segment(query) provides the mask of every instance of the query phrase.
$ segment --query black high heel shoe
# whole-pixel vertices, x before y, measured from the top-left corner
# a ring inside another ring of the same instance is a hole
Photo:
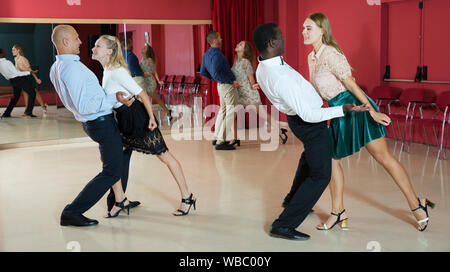
[[[193,194],[191,193],[189,197],[189,198],[182,199],[182,203],[189,205],[189,207],[187,211],[186,212],[180,209],[176,210],[176,212],[180,212],[177,214],[172,214],[175,216],[183,216],[188,215],[191,207],[192,205],[195,211],[196,209],[196,200],[198,199],[193,199]]]
[[[230,141],[230,145],[232,146],[236,145],[240,147],[241,142],[240,141],[239,139],[235,139],[235,141],[234,139],[232,144]]]
[[[348,223],[348,218],[342,219],[340,218],[341,216],[345,211],[345,208],[344,210],[337,214],[332,212],[331,214],[337,217],[337,219],[333,224],[332,226],[328,228],[326,224],[324,223],[323,222],[321,227],[317,226],[316,229],[319,230],[331,230],[335,225],[340,224],[341,224],[341,228],[344,230],[348,229],[347,225]]]
[[[412,210],[412,212],[417,211],[415,210],[422,209],[426,214],[426,218],[418,221],[417,222],[419,226],[424,228],[418,228],[419,231],[424,231],[427,227],[428,223],[429,223],[428,206],[433,209],[435,206],[435,204],[427,199],[425,199],[425,206],[422,206],[422,205],[419,198],[418,199],[418,207]]]
[[[115,205],[116,206],[120,208],[122,208],[119,210],[113,216],[109,211],[106,218],[112,218],[117,217],[120,213],[123,208],[124,209],[127,211],[127,215],[129,215],[129,212],[131,205],[130,201],[128,205],[125,205],[125,203],[127,200],[127,198],[124,199],[124,200],[120,202],[116,202]]]
[[[280,137],[282,141],[283,144],[286,144],[288,138],[287,133],[286,135],[287,130],[283,128],[281,128],[281,132]]]
[[[172,114],[172,110],[169,110],[169,114],[168,112],[169,117],[169,121],[171,122],[173,118]]]

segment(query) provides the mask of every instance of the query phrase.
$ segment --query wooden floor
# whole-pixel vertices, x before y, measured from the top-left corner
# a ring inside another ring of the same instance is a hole
[[[387,173],[364,151],[343,160],[346,181],[345,202],[349,217],[349,230],[316,231],[313,227],[326,218],[330,210],[330,197],[327,189],[315,207],[315,213],[310,214],[298,230],[310,234],[312,239],[302,242],[296,242],[272,238],[268,234],[269,227],[282,211],[281,202],[290,187],[300,154],[303,148],[301,143],[290,134],[288,144],[279,146],[275,151],[265,152],[261,151],[259,142],[245,141],[237,151],[215,151],[208,140],[192,141],[178,141],[176,135],[164,133],[170,150],[182,164],[190,188],[198,198],[197,209],[185,217],[174,217],[170,213],[177,208],[180,200],[178,189],[167,168],[154,156],[134,153],[132,157],[130,183],[127,195],[130,199],[142,201],[142,206],[132,210],[130,216],[122,214],[116,219],[104,219],[106,204],[104,198],[84,215],[100,221],[98,226],[86,228],[63,227],[59,226],[59,217],[64,206],[73,200],[87,182],[99,172],[101,167],[97,145],[88,139],[83,143],[31,147],[0,150],[0,251],[68,251],[68,246],[76,245],[82,251],[368,251],[373,244],[382,251],[450,251],[450,161],[436,160],[436,147],[428,149],[423,145],[413,144],[410,153],[399,153],[399,143],[388,139],[389,147],[405,166],[419,195],[433,200],[437,205],[435,209],[430,211],[431,220],[426,232],[418,232],[412,215],[403,196]]]

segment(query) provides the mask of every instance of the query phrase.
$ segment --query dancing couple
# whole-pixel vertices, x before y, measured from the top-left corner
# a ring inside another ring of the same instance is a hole
[[[215,130],[213,144],[217,150],[235,150],[235,145],[240,146],[240,139],[237,139],[237,120],[235,116],[235,105],[242,105],[245,107],[252,105],[256,107],[258,116],[261,115],[266,116],[267,123],[271,128],[271,119],[265,110],[259,107],[262,103],[254,76],[255,58],[255,54],[252,46],[249,41],[243,40],[236,45],[233,66],[230,68],[228,61],[220,50],[222,46],[222,36],[216,31],[210,31],[206,38],[210,48],[203,56],[200,72],[202,75],[211,81],[216,81],[220,102],[220,108],[215,121]],[[287,129],[281,129],[281,137],[283,144],[287,141]],[[233,134],[231,132],[233,126]]]
[[[148,96],[131,77],[121,51],[120,43],[116,37],[106,35],[102,36],[97,40],[93,49],[93,59],[98,60],[104,68],[103,88],[99,83],[94,73],[81,63],[78,55],[81,42],[75,29],[67,25],[59,25],[53,30],[52,41],[58,52],[55,62],[52,66],[50,73],[51,80],[63,104],[74,114],[75,118],[83,124],[83,129],[92,140],[98,143],[103,165],[102,171],[88,183],[74,200],[64,208],[61,217],[61,226],[89,226],[98,224],[97,220],[86,218],[83,214],[99,201],[106,192],[111,189],[107,199],[108,211],[105,217],[109,218],[118,216],[121,210],[125,209],[129,215],[129,209],[139,205],[139,201],[130,201],[124,196],[127,184],[130,158],[133,150],[155,155],[168,166],[180,189],[182,200],[180,207],[172,214],[176,216],[188,215],[192,205],[195,209],[196,200],[189,190],[180,164],[169,151],[157,126]]]
[[[254,42],[260,54],[258,68],[256,74],[258,84],[269,99],[280,111],[286,113],[289,126],[293,132],[304,144],[304,151],[301,156],[291,189],[283,202],[284,211],[272,225],[270,232],[272,236],[296,240],[309,239],[308,235],[295,230],[304,220],[329,183],[332,202],[332,210],[330,218],[324,223],[317,226],[317,230],[328,230],[339,224],[343,229],[347,228],[348,218],[343,203],[344,176],[340,163],[341,159],[357,152],[363,147],[388,171],[407,199],[408,204],[418,223],[417,230],[424,231],[429,223],[428,207],[434,208],[434,203],[424,198],[419,198],[414,191],[406,171],[388,150],[385,139],[386,131],[383,126],[389,125],[391,121],[389,117],[379,111],[375,104],[357,85],[351,73],[351,68],[341,50],[331,35],[331,27],[328,19],[323,13],[312,13],[305,21],[303,27],[304,43],[315,46],[308,58],[311,84],[283,60],[284,40],[280,28],[275,24],[271,23],[258,26],[253,33]],[[323,109],[321,96],[326,99],[330,107]],[[325,122],[332,118],[330,129]]]

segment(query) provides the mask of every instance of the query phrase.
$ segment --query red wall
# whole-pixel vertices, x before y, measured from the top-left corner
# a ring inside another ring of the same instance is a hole
[[[64,18],[87,19],[167,19],[190,20],[211,20],[211,11],[210,0],[132,0],[128,1],[112,0],[44,0],[38,1],[34,0],[1,0],[0,17],[31,18]],[[71,5],[67,3],[81,3],[81,5]]]
[[[370,92],[374,87],[380,84],[381,77],[379,68],[380,64],[381,28],[381,6],[374,5],[370,6],[366,1],[352,0],[335,1],[333,0],[304,0],[299,3],[298,12],[300,16],[299,23],[296,27],[300,29],[305,19],[310,13],[317,12],[322,12],[326,14],[330,20],[333,36],[342,49],[353,69],[353,75],[356,79],[357,83],[364,87],[366,92]],[[299,60],[300,72],[307,78],[309,78],[309,72],[307,62],[307,56],[313,50],[312,46],[303,45],[303,37],[300,30],[298,37],[298,42],[300,46]]]
[[[165,73],[169,75],[178,75],[195,76],[195,61],[194,48],[193,25],[165,25],[165,48],[166,52],[165,57]]]

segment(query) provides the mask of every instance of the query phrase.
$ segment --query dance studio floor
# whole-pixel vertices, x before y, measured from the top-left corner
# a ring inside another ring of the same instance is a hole
[[[198,198],[197,209],[185,217],[174,217],[170,213],[179,206],[180,196],[177,187],[168,170],[156,157],[135,153],[132,158],[130,183],[127,194],[130,199],[142,201],[142,205],[132,210],[130,216],[122,214],[116,219],[102,219],[106,208],[105,197],[84,215],[100,221],[98,226],[85,228],[63,227],[59,226],[59,216],[65,205],[72,200],[89,180],[98,173],[101,167],[97,145],[91,142],[0,150],[0,251],[70,251],[75,248],[84,251],[298,251],[444,251],[450,251],[450,160],[436,162],[436,147],[428,149],[424,145],[414,144],[410,153],[399,153],[399,144],[389,139],[389,146],[401,160],[411,177],[416,191],[435,202],[437,206],[431,213],[431,221],[426,232],[418,232],[415,228],[415,222],[403,196],[385,171],[364,151],[343,161],[346,179],[346,208],[350,217],[348,230],[316,231],[314,226],[326,218],[330,207],[330,199],[328,189],[316,205],[315,210],[297,230],[311,234],[311,239],[307,241],[290,241],[268,237],[269,226],[281,211],[281,201],[289,189],[302,147],[301,143],[290,134],[289,142],[272,152],[261,152],[257,142],[246,142],[236,151],[214,151],[209,141],[174,141],[170,135],[165,136],[169,148],[182,164],[190,187]]]

